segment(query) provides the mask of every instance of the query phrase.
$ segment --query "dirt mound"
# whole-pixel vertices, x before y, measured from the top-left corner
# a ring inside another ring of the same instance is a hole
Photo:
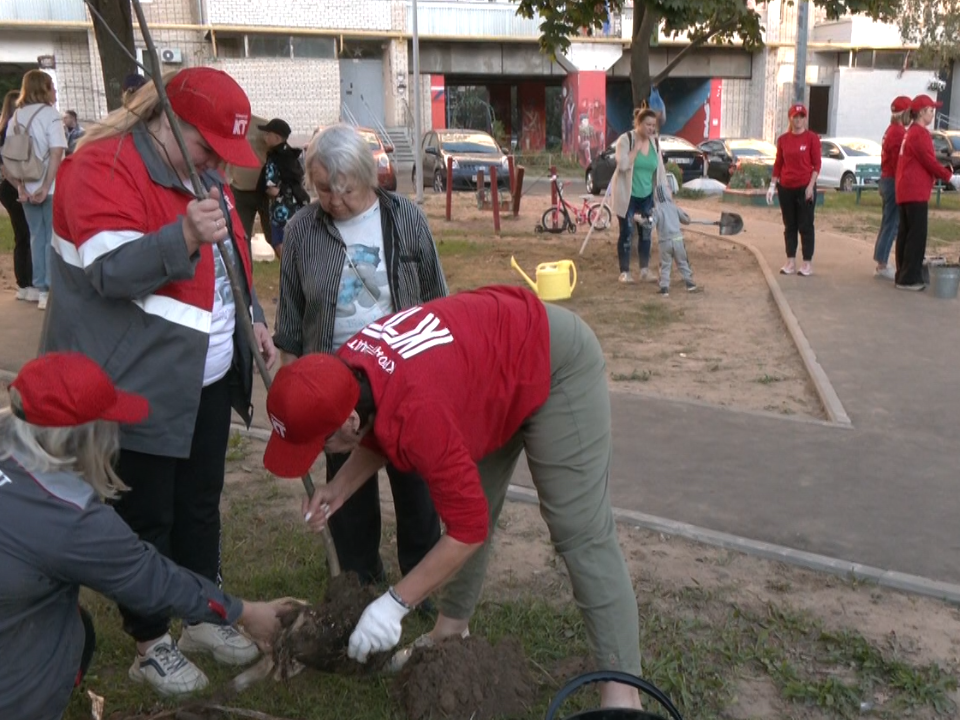
[[[513,717],[526,713],[535,699],[537,686],[529,671],[528,664],[520,645],[515,639],[509,638],[492,647],[484,638],[469,637],[464,640],[452,638],[429,648],[417,649],[398,677],[393,694],[409,720],[482,720],[495,717]]]

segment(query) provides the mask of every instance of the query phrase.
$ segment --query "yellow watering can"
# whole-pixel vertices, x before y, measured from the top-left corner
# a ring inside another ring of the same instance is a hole
[[[563,260],[556,262],[542,263],[536,267],[536,283],[521,269],[515,258],[511,256],[511,266],[521,274],[541,300],[546,301],[564,300],[570,298],[577,281],[577,272],[574,263],[570,260]]]

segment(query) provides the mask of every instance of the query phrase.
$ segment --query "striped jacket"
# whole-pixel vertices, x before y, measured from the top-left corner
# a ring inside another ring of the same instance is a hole
[[[344,242],[332,219],[316,202],[299,211],[288,223],[285,230],[281,268],[279,300],[274,341],[277,348],[295,356],[319,352],[332,353],[337,301],[346,254]],[[380,206],[384,251],[393,312],[447,295],[448,291],[435,246],[426,218],[417,206],[405,197],[377,189]]]

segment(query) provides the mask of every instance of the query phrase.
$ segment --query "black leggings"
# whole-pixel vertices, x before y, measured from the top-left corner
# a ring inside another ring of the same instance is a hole
[[[84,644],[82,652],[80,666],[75,681],[75,687],[79,686],[86,674],[91,663],[96,647],[96,637],[95,630],[91,615],[81,606],[77,606],[84,629]]]
[[[786,188],[778,185],[779,202],[784,226],[784,234],[786,254],[787,258],[796,258],[798,246],[798,232],[802,246],[802,259],[809,262],[813,259],[815,235],[814,226],[815,205],[816,193],[813,200],[809,201],[805,198],[806,186],[798,188]]]

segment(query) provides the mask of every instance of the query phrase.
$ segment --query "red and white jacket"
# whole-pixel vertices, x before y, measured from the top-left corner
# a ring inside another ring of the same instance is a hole
[[[930,132],[924,126],[913,122],[907,130],[901,148],[896,173],[895,190],[897,204],[929,202],[934,181],[939,178],[948,183],[952,176],[952,172],[937,161]]]
[[[130,133],[88,144],[65,160],[59,170],[54,201],[54,226],[51,289],[43,351],[81,351],[97,361],[120,388],[144,395],[150,401],[150,415],[144,424],[122,428],[122,447],[135,451],[174,457],[189,456],[208,348],[215,288],[215,267],[212,246],[205,245],[190,257],[182,233],[182,219],[193,196],[160,157],[144,126],[138,124]],[[243,298],[234,298],[237,312],[253,312],[255,320],[263,322],[263,315],[252,289],[251,265],[245,236],[230,193],[219,173],[206,172],[201,179],[207,188],[218,186],[236,254],[242,264]],[[253,359],[238,322],[235,334],[233,406],[249,422]]]

